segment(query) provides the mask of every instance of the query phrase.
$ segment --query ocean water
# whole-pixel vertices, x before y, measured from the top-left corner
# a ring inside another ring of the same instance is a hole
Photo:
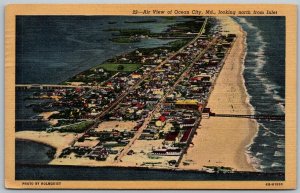
[[[284,173],[279,173],[274,174],[272,173],[258,173],[252,172],[229,173],[225,174],[219,173],[206,173],[195,171],[184,171],[162,170],[151,170],[143,168],[125,168],[103,167],[96,167],[68,166],[61,166],[39,165],[17,165],[16,178],[18,180],[86,180],[100,180],[104,181],[109,180],[123,180],[146,181],[162,180],[165,181],[209,181],[211,180],[226,181],[230,180],[239,181],[255,180],[260,181],[273,181],[284,180]]]
[[[48,156],[47,153],[54,152],[56,150],[49,146],[38,143],[37,143],[30,141],[17,140],[15,144],[16,146],[16,163],[29,164],[46,164],[50,162],[51,161],[51,157]]]
[[[108,59],[120,54],[128,52],[137,48],[148,48],[155,47],[167,44],[171,40],[151,39],[145,39],[138,43],[122,44],[111,42],[110,40],[116,32],[106,30],[113,29],[145,28],[157,33],[163,32],[169,25],[188,20],[186,17],[176,17],[172,20],[165,17],[151,17],[109,16],[17,16],[16,21],[17,33],[16,40],[16,70],[17,74],[16,79],[16,83],[58,83],[63,81]],[[156,22],[150,23],[129,23],[124,21],[141,21],[155,18]]]
[[[34,112],[31,107],[27,107],[33,104],[38,104],[42,102],[46,102],[48,100],[26,100],[26,98],[32,96],[34,92],[35,91],[23,91],[17,90],[16,93],[16,114],[15,112],[16,119],[15,123],[16,123],[15,131],[33,130],[36,131],[42,131],[51,126],[47,123],[42,121],[31,121],[31,119],[35,119],[35,116],[39,114],[35,112]]]
[[[186,17],[175,17],[172,19],[164,17],[146,17],[114,16],[17,16],[16,21],[16,26],[17,30],[16,37],[16,84],[40,84],[44,83],[49,84],[56,84],[66,80],[75,75],[120,54],[129,52],[137,48],[148,48],[166,45],[173,40],[165,40],[153,38],[149,39],[144,39],[139,42],[126,44],[115,43],[109,40],[114,37],[115,31],[108,31],[111,29],[135,29],[144,28],[156,33],[160,33],[166,30],[168,26],[176,23],[191,20]],[[16,131],[29,130],[43,130],[50,125],[41,122],[23,121],[22,120],[31,118],[37,115],[30,109],[25,107],[33,103],[39,103],[42,101],[36,100],[23,100],[33,93],[26,91],[17,91],[16,100]],[[146,21],[149,20],[156,20],[156,22],[146,23],[137,23],[140,21]]]
[[[245,64],[244,75],[246,87],[250,98],[250,103],[253,107],[255,114],[260,114],[285,115],[285,17],[236,17],[235,19],[247,33],[247,52],[245,60]],[[276,121],[258,120],[258,124],[259,126],[257,134],[252,144],[248,147],[248,153],[257,170],[265,172],[284,172],[285,166],[285,121]]]
[[[140,28],[145,27],[155,32],[162,32],[167,26],[188,19],[179,17],[172,20],[155,16],[158,22],[154,23],[127,23],[123,21],[135,21],[154,18],[106,16],[97,17],[81,16],[72,17],[58,16],[40,16],[17,17],[17,48],[16,83],[58,83],[67,79],[78,73],[117,55],[141,47],[154,47],[164,45],[170,41],[154,39],[144,40],[138,43],[124,44],[110,43],[109,38],[113,37],[113,32],[108,32],[104,29],[117,28]],[[240,174],[228,176],[197,174],[186,172],[173,172],[124,169],[76,167],[38,166],[32,166],[26,157],[18,157],[16,168],[16,179],[75,179],[79,176],[83,179],[102,179],[97,173],[112,173],[106,179],[126,180],[130,176],[136,180],[147,179],[150,174],[156,179],[160,180],[173,179],[182,180],[186,179],[203,180],[215,180],[242,179],[247,180],[280,179],[284,178],[284,160],[285,156],[284,149],[285,145],[284,122],[276,121],[272,122],[264,121],[259,121],[259,130],[253,142],[249,147],[247,152],[258,170],[268,174]],[[240,17],[235,19],[248,34],[247,39],[247,52],[245,63],[244,77],[251,104],[256,114],[284,114],[285,88],[285,17]],[[25,97],[31,93],[17,91],[16,101],[17,105],[16,119],[27,119],[37,114],[25,107],[33,101],[24,101]],[[18,152],[26,152],[35,148],[39,153],[34,163],[43,164],[48,162],[47,147],[30,143],[26,144],[17,142]],[[16,131],[25,130],[40,130],[48,126],[46,124],[16,121]],[[86,175],[74,175],[84,173]],[[116,174],[121,171],[122,175]]]

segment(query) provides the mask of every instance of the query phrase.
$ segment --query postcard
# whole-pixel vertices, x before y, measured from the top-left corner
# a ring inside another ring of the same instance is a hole
[[[15,189],[296,189],[296,182],[296,5],[258,5],[160,4],[99,4],[95,5],[79,4],[25,4],[21,5],[7,5],[5,25],[5,187]]]

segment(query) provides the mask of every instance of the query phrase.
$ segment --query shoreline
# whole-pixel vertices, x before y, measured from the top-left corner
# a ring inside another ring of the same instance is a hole
[[[242,29],[242,27],[237,21],[233,20],[238,25],[239,25],[243,32],[244,40],[243,45],[244,43],[244,53],[242,61],[242,67],[240,75],[242,77],[243,85],[242,83],[243,87],[246,97],[245,100],[245,102],[248,106],[249,110],[249,114],[255,114],[255,110],[251,103],[250,102],[250,96],[248,92],[248,90],[246,86],[246,83],[244,75],[245,67],[245,61],[248,53],[247,48],[247,32]],[[254,143],[254,139],[257,137],[259,129],[259,125],[257,121],[254,119],[255,120],[250,120],[255,124],[256,130],[254,135],[251,139],[249,143],[245,146],[245,150],[244,153],[246,157],[248,163],[251,164],[253,169],[258,172],[260,172],[262,171],[257,168],[259,168],[258,163],[253,160],[253,155],[249,150],[250,146]]]
[[[250,96],[248,92],[248,90],[246,86],[246,83],[244,75],[245,67],[245,61],[248,53],[247,46],[247,32],[242,29],[242,27],[237,21],[233,20],[237,25],[239,25],[241,30],[242,30],[244,38],[244,43],[243,41],[244,47],[244,54],[241,61],[242,61],[242,66],[240,75],[242,80],[242,85],[246,96],[245,101],[245,102],[248,106],[249,110],[249,114],[255,114],[255,110],[251,103],[250,102]],[[255,171],[260,172],[260,171],[258,168],[258,163],[253,160],[253,156],[254,157],[250,151],[248,150],[250,146],[254,143],[254,139],[257,137],[259,129],[259,125],[257,121],[254,119],[255,120],[251,120],[255,125],[256,129],[255,133],[248,144],[246,145],[244,149],[245,149],[244,153],[246,157],[247,161],[252,167]]]
[[[91,160],[81,160],[79,159],[67,160],[55,158],[47,165],[62,165],[60,166],[68,165],[77,166],[75,165],[93,167],[121,167],[128,168],[132,167],[152,169],[156,169],[190,171],[201,171],[205,165],[202,165],[202,167],[188,167],[181,166],[178,168],[166,168],[154,166],[150,167],[136,166],[129,165],[125,163],[121,163],[117,164],[113,162],[102,163]],[[48,137],[53,133],[40,132],[28,131],[31,132],[31,136],[26,135],[18,138],[16,133],[16,139],[27,140],[48,145],[56,149],[56,155],[60,153],[68,144],[63,138],[67,135],[73,135],[73,139],[77,136],[72,133],[56,133],[52,135],[55,142],[51,141],[51,137]],[[242,153],[247,155],[245,148],[252,143],[254,138],[253,133],[250,133],[253,127],[255,121],[249,120],[244,124],[248,124],[247,128],[249,128],[249,133],[244,139],[239,141],[239,148],[235,150],[235,154],[234,158],[237,165],[233,167],[234,171],[253,171],[255,170],[246,164],[250,164],[246,155],[244,159],[238,156]],[[242,37],[244,41],[242,45],[243,49],[242,53],[241,58],[235,56],[239,61],[239,80],[240,97],[246,99],[243,102],[247,113],[251,115],[251,105],[249,102],[249,96],[245,85],[245,81],[243,76],[244,66],[244,60],[246,56],[246,42],[245,31]],[[220,164],[212,165],[215,166],[226,166],[226,160],[224,165]],[[219,78],[218,78],[215,85],[217,88]],[[200,131],[198,136],[202,136],[202,131]],[[228,58],[225,59],[224,66],[228,60]],[[232,47],[237,45],[237,42],[235,42]],[[209,99],[207,104],[210,104],[211,99]],[[224,70],[223,68],[220,72],[219,76]],[[212,93],[216,92],[214,87]],[[237,26],[238,24],[231,19]],[[219,118],[209,118],[212,119],[221,119]],[[235,120],[240,123],[240,118],[239,120]],[[232,55],[231,51],[228,55]],[[203,145],[202,142],[198,145]],[[188,153],[191,148],[191,146],[188,150]],[[23,135],[18,132],[20,136]],[[248,142],[251,137],[250,143]],[[241,28],[239,30],[243,32]],[[61,143],[57,143],[58,140]],[[202,124],[204,120],[200,123]],[[46,140],[45,138],[50,138]],[[214,112],[214,109],[211,110]],[[192,148],[196,148],[196,146]],[[257,128],[256,131],[257,134]]]
[[[62,133],[56,132],[48,133],[44,131],[20,131],[15,133],[15,140],[24,140],[33,142],[38,143],[49,146],[56,150],[55,155],[56,155],[60,154],[63,149],[69,146],[69,144],[73,142],[73,141],[76,137],[76,134],[72,133]]]
[[[180,167],[184,169],[191,168],[203,169],[207,165],[231,167],[236,171],[257,171],[254,166],[250,156],[247,152],[248,147],[252,144],[258,130],[258,125],[255,120],[234,118],[229,118],[211,117],[208,119],[202,119],[200,127],[197,129],[198,135],[194,136],[193,142],[194,146],[190,147],[184,157],[183,162],[187,162],[191,164],[185,165],[181,164]],[[231,18],[220,17],[219,21],[224,24],[221,26],[230,32],[227,33],[237,33],[237,38],[231,49],[225,61],[222,69],[216,81],[215,87],[212,91],[207,106],[213,113],[220,114],[253,114],[253,108],[250,103],[248,94],[243,74],[244,70],[244,65],[247,49],[246,38],[246,34],[238,23]],[[237,68],[234,64],[238,64]]]

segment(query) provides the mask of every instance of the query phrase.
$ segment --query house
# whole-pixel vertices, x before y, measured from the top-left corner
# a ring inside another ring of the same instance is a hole
[[[225,48],[230,48],[231,44],[230,42],[225,42],[221,44],[223,45],[222,46]]]
[[[75,142],[74,147],[90,148],[97,146],[100,142],[99,140],[90,138],[85,138],[87,139],[84,139],[80,141],[81,140],[76,141],[76,144]]]
[[[197,122],[196,124],[196,119],[194,118],[187,118],[183,119],[183,120],[179,126],[181,128],[192,127],[196,126]]]
[[[200,105],[198,101],[193,99],[185,99],[181,100],[177,100],[175,104],[175,107],[178,108],[185,109],[198,110]]]
[[[179,156],[181,153],[182,149],[178,147],[168,147],[166,148],[156,149],[152,151],[152,154],[156,155],[167,156]]]
[[[210,117],[210,108],[204,108],[202,112],[202,118],[207,119]]]
[[[178,131],[172,131],[168,133],[167,134],[165,137],[165,141],[166,143],[170,143],[171,141],[171,143],[176,141],[176,139],[179,133]]]
[[[132,73],[131,76],[133,79],[137,79],[141,78],[141,74],[136,73]]]
[[[183,144],[187,143],[187,141],[189,137],[192,130],[192,128],[187,128],[189,129],[186,129],[181,139],[180,138],[180,143],[185,143]]]
[[[89,153],[87,157],[89,157],[91,159],[96,159],[98,161],[105,161],[109,155],[109,153],[106,148],[105,149],[102,145],[102,147],[98,147],[94,149],[94,150]]]
[[[141,140],[149,140],[150,138],[150,140],[154,138],[155,137],[155,133],[145,132],[143,132],[139,138]]]

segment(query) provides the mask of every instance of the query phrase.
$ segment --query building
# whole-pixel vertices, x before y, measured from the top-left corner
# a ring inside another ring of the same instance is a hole
[[[189,99],[186,99],[182,100],[177,100],[175,103],[175,108],[178,108],[192,110],[201,110],[198,108],[202,108],[202,105],[196,100]]]
[[[210,116],[210,108],[204,108],[202,112],[202,118],[208,119]]]

